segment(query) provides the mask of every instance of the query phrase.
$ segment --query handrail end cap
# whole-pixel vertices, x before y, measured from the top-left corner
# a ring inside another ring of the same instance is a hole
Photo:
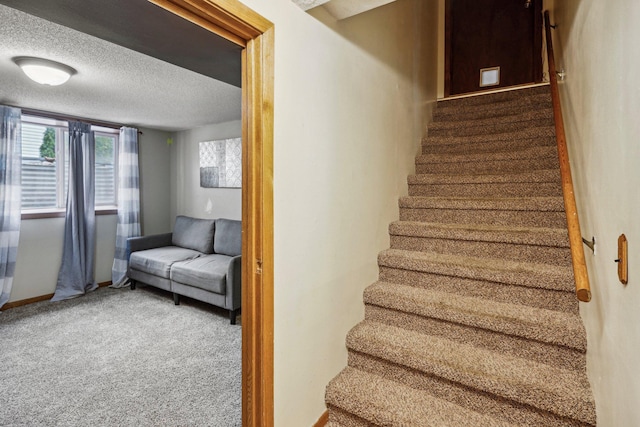
[[[584,302],[589,302],[591,299],[591,294],[590,290],[586,289],[580,289],[576,291],[576,292],[578,300]]]

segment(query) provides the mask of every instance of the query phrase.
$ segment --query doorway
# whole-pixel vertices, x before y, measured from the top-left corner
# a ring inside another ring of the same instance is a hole
[[[242,138],[243,142],[242,165],[242,231],[243,237],[242,260],[242,425],[248,427],[268,427],[273,425],[273,217],[273,75],[274,25],[237,0],[148,0],[153,3],[222,37],[242,47]]]
[[[242,135],[243,143],[242,212],[243,256],[242,271],[242,426],[273,426],[273,191],[272,187],[273,167],[273,25],[237,0],[152,0],[143,2],[115,2],[116,15],[105,29],[110,30],[123,23],[123,10],[117,8],[125,3],[134,9],[148,7],[158,9],[152,3],[178,17],[178,23],[195,23],[200,31],[196,39],[173,50],[175,57],[192,59],[191,64],[197,66],[199,57],[193,51],[193,43],[200,41],[211,47],[213,43],[206,35],[215,34],[238,54],[232,68],[213,78],[220,79],[231,74],[231,81],[224,82],[242,88]],[[30,13],[39,17],[45,10],[56,14],[71,10],[81,15],[96,11],[85,6],[81,0],[69,0],[64,7],[37,1],[4,0],[1,4],[19,10],[28,3],[39,13]],[[142,37],[141,47],[152,45],[149,40],[157,41],[153,28],[145,28],[141,25],[135,28]],[[175,38],[176,25],[163,28],[170,37],[166,43],[172,47],[171,38]],[[80,15],[75,24],[92,27],[91,21]],[[148,12],[136,13],[129,10],[133,19],[150,16]],[[224,67],[225,61],[213,61],[214,68]],[[89,28],[68,27],[89,34]],[[202,69],[192,70],[204,75],[210,74]],[[153,52],[146,51],[146,55],[153,56]],[[171,82],[179,83],[180,77]],[[137,46],[127,46],[132,50]]]
[[[449,96],[538,82],[542,82],[542,0],[446,0],[445,21],[445,96]]]

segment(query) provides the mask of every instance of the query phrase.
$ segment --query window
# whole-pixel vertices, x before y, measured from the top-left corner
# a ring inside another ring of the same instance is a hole
[[[117,203],[116,197],[117,193],[116,164],[116,150],[118,138],[118,134],[101,132],[95,132],[95,142],[96,146],[95,151],[95,203],[96,207],[103,206],[115,206]]]
[[[65,208],[68,177],[68,167],[69,139],[67,123],[59,120],[22,115],[22,211],[58,211]],[[92,129],[95,133],[95,202],[96,208],[114,207],[117,203],[117,160],[118,130],[93,126]]]

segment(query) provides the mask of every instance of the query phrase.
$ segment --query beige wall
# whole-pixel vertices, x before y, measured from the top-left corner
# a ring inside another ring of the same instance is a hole
[[[54,292],[62,255],[64,224],[64,218],[22,220],[15,275],[10,300],[17,301],[48,294]],[[170,208],[169,187],[169,150],[165,144],[169,133],[142,128],[143,134],[140,138],[139,154],[142,192],[144,192],[142,203],[144,229],[148,232],[169,232],[169,212]],[[111,281],[111,270],[115,248],[115,238],[117,219],[116,215],[97,216],[96,225],[97,235],[95,277],[97,282]]]
[[[398,217],[398,197],[407,192],[406,176],[414,170],[414,160],[436,97],[437,27],[437,3],[420,0],[401,0],[343,21],[333,22],[326,16],[320,16],[326,24],[305,13],[289,0],[241,0],[275,24],[275,128],[274,132],[275,344],[275,425],[282,427],[311,426],[324,411],[324,392],[327,384],[346,364],[345,338],[348,331],[363,318],[362,290],[377,279],[377,253],[389,246],[387,225]]]
[[[565,0],[556,2],[554,20],[558,27],[554,34],[557,63],[567,71],[566,81],[560,85],[570,156],[583,237],[596,236],[596,255],[586,249],[593,299],[589,304],[580,304],[588,335],[588,372],[595,394],[599,427],[640,426],[640,381],[636,369],[640,364],[640,251],[639,188],[640,180],[640,86],[637,79],[640,74],[640,58],[637,45],[640,38],[640,3],[634,0],[603,2],[591,0]],[[624,286],[617,279],[617,237],[624,232],[629,240],[629,284]]]
[[[206,126],[176,133],[174,139],[171,150],[171,222],[178,215],[186,215],[201,218],[220,218],[241,219],[242,197],[241,189],[221,188],[200,188],[199,161],[199,143],[205,141],[241,137],[241,120],[230,122]]]

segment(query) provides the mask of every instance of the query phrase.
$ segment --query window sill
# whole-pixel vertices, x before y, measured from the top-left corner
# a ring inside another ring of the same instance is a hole
[[[21,219],[24,220],[38,219],[55,218],[61,218],[65,217],[66,209],[49,209],[45,210],[23,210],[21,214]],[[118,212],[117,207],[111,206],[101,207],[95,209],[96,216],[107,215],[117,215]]]

